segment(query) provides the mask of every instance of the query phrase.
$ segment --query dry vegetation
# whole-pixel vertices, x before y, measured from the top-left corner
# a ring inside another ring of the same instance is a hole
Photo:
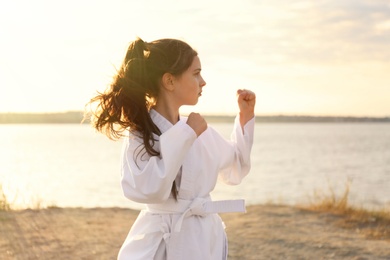
[[[221,216],[227,227],[229,242],[229,260],[264,259],[390,259],[389,237],[390,219],[388,211],[370,211],[351,207],[348,203],[349,185],[343,195],[338,198],[332,191],[325,196],[316,195],[313,199],[312,203],[304,208],[278,205],[259,205],[247,206],[247,214],[226,213]],[[117,253],[138,213],[134,210],[121,208],[95,208],[91,209],[77,208],[61,208],[51,207],[32,210],[14,210],[0,188],[0,235],[0,258],[5,260],[28,259],[116,259]]]
[[[365,234],[368,238],[390,240],[390,211],[386,209],[376,210],[370,210],[360,207],[350,205],[348,201],[350,189],[350,183],[348,182],[345,186],[344,191],[341,196],[337,196],[333,188],[329,186],[328,192],[324,193],[323,192],[315,191],[308,205],[297,205],[297,208],[312,211],[332,214],[338,216],[336,224],[343,228],[353,229],[358,232]],[[7,198],[0,183],[0,211],[7,211],[12,209],[12,205]],[[29,207],[32,209],[38,209],[42,208],[42,204],[38,202]],[[56,206],[49,206],[50,209]]]
[[[301,205],[297,207],[313,211],[330,213],[339,216],[338,220],[336,224],[341,227],[353,229],[363,234],[372,239],[379,239],[390,240],[390,210],[384,208],[380,209],[371,210],[351,205],[348,200],[350,191],[350,182],[346,182],[344,191],[341,196],[337,196],[333,188],[329,186],[329,191],[325,194],[317,191],[315,192],[311,201],[308,205]]]
[[[10,209],[10,205],[5,194],[4,193],[2,186],[2,184],[0,184],[0,211],[3,210],[8,210]]]

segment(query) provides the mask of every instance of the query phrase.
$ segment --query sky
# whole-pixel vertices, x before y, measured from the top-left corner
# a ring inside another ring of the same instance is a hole
[[[311,1],[277,0],[268,1],[258,0],[221,1],[139,0],[69,0],[65,1],[43,0],[0,0],[0,112],[53,112],[83,110],[86,103],[99,91],[104,91],[122,62],[128,44],[138,36],[147,41],[163,38],[177,38],[187,42],[198,51],[202,64],[202,73],[207,83],[199,102],[195,107],[183,107],[182,113],[197,112],[205,114],[234,114],[238,110],[235,93],[238,88],[252,89],[257,95],[256,115],[265,115],[377,116],[390,116],[390,2],[386,0],[323,0]]]

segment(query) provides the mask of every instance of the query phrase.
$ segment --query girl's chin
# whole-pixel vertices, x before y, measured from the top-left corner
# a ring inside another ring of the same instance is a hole
[[[189,102],[188,104],[185,105],[193,106],[197,104],[198,103],[198,99],[194,100],[193,102]]]
[[[199,97],[198,97],[195,99],[190,101],[189,99],[188,101],[183,103],[184,106],[193,106],[197,104],[199,100]]]

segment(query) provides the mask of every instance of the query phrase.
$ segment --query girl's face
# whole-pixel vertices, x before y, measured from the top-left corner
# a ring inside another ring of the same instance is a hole
[[[175,78],[175,87],[174,92],[176,99],[180,105],[194,105],[198,102],[198,98],[201,96],[202,88],[207,84],[204,80],[201,75],[201,65],[199,57],[195,56],[191,65],[183,74]]]

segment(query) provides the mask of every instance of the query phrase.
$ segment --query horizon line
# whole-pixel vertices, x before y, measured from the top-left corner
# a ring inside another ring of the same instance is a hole
[[[297,113],[285,113],[281,112],[275,113],[271,113],[265,114],[267,113],[258,114],[255,112],[255,117],[321,117],[323,118],[327,117],[338,118],[390,118],[390,114],[384,115],[362,115],[340,114],[319,114]],[[84,114],[84,110],[67,110],[63,111],[52,111],[30,112],[22,112],[10,111],[4,112],[6,111],[0,111],[0,115],[9,114],[22,115],[49,115],[58,114],[77,113]],[[233,117],[237,115],[237,113],[221,113],[215,112],[217,113],[200,113],[201,115],[206,116]],[[182,113],[183,115],[187,115],[189,113]]]

